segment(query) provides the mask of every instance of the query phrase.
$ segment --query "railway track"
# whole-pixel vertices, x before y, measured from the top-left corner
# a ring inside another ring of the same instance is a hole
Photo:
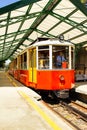
[[[46,103],[48,107],[62,118],[63,118],[63,120],[67,122],[73,127],[77,130],[87,130],[87,108],[86,107],[81,105],[82,104],[75,103],[77,102],[72,101],[69,103],[63,102],[65,101],[59,101],[61,102],[55,104],[51,103],[53,104],[47,103],[49,104]]]

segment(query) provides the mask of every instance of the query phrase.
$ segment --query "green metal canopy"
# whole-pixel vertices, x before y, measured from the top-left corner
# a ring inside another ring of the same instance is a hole
[[[36,39],[39,37],[43,37],[56,38],[63,33],[65,40],[69,40],[75,44],[76,45],[83,45],[87,44],[87,8],[86,4],[81,3],[80,0],[19,0],[19,1],[7,6],[0,8],[0,61],[4,61],[8,59],[9,58],[13,58],[15,57],[28,46]]]

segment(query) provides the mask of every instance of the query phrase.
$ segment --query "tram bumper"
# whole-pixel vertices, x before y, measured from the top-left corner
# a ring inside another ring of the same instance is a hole
[[[58,90],[54,91],[54,93],[58,98],[60,98],[65,99],[69,97],[69,90],[63,89],[65,90],[56,91]]]

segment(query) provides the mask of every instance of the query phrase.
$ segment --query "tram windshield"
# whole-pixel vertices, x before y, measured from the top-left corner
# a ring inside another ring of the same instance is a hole
[[[53,60],[52,68],[68,68],[69,58],[69,46],[53,46],[52,49],[52,62]]]
[[[52,49],[52,69],[56,68],[57,69],[65,69],[63,68],[68,69],[73,69],[74,67],[74,52],[73,47],[69,46],[53,46]]]
[[[49,46],[39,46],[38,49],[38,68],[41,69],[49,69]]]
[[[73,47],[69,46],[61,46],[55,45],[51,46],[53,45],[49,45],[47,46],[39,46],[38,49],[38,69],[73,69],[74,67],[74,51]]]

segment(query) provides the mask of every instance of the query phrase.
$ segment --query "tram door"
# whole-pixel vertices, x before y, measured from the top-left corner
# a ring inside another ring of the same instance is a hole
[[[36,69],[36,48],[32,48],[34,49],[30,49],[29,52],[29,82],[33,82],[36,83],[37,82]]]

